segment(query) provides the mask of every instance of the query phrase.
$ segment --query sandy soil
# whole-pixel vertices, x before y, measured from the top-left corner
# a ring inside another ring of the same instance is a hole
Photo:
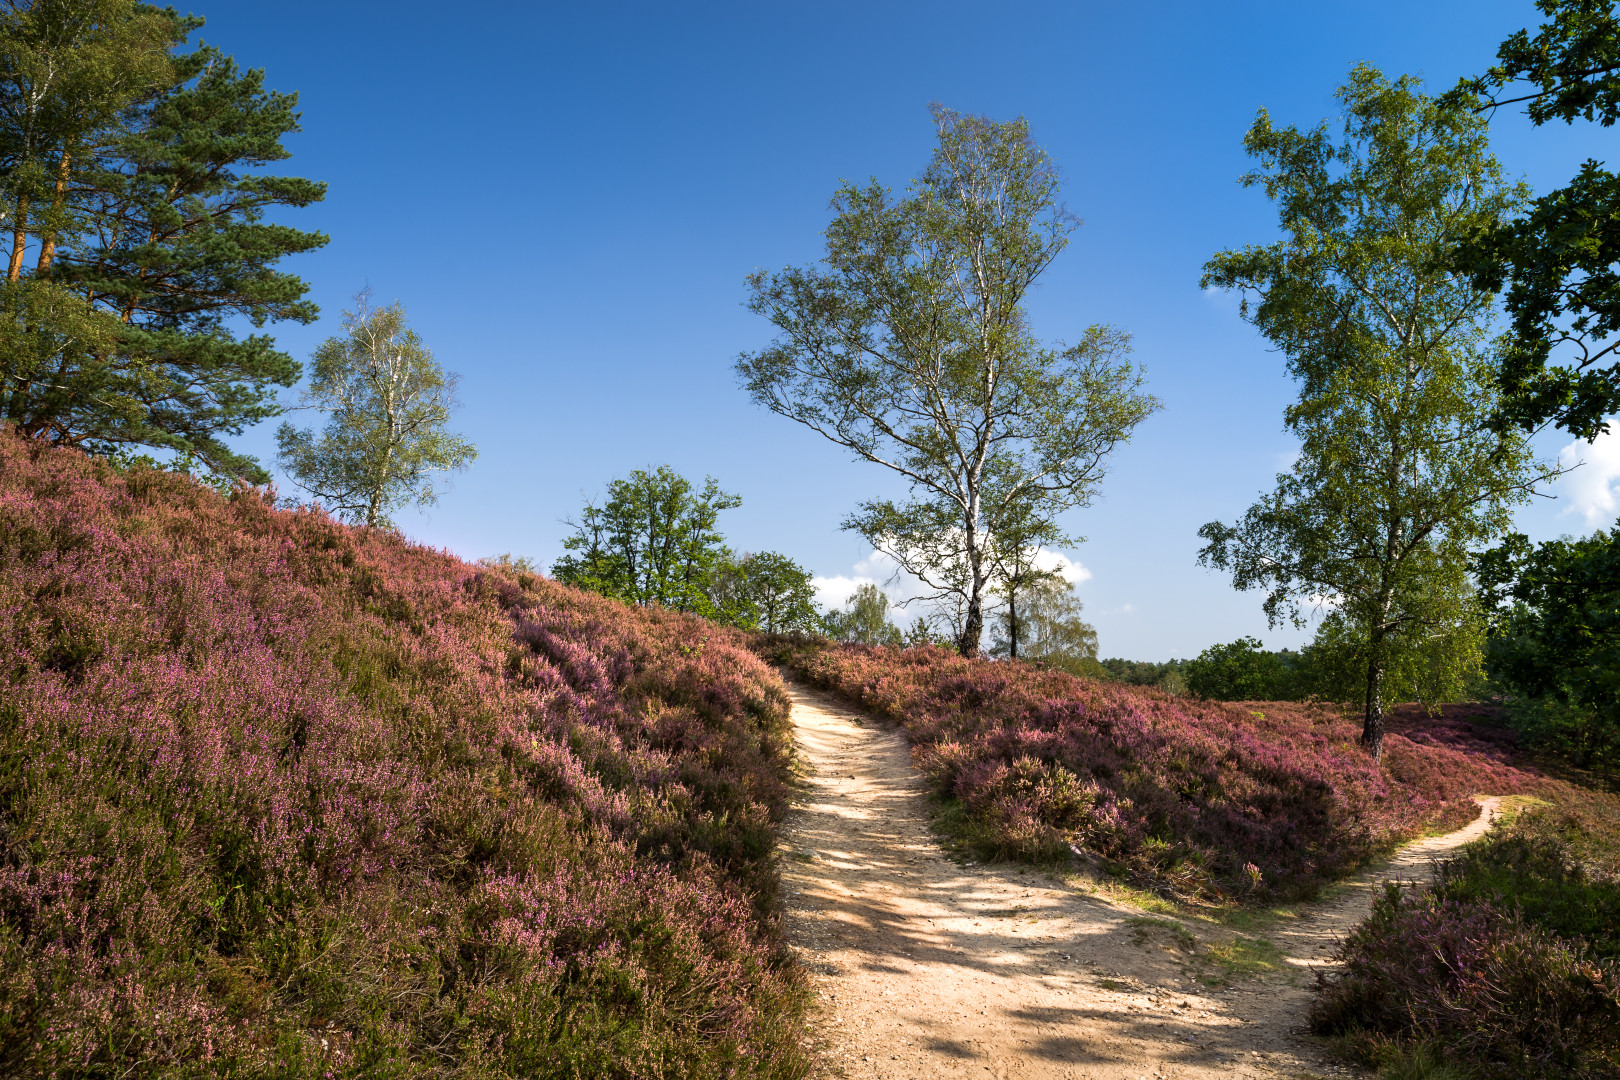
[[[790,682],[797,738],[807,770],[805,789],[785,828],[782,866],[788,939],[811,976],[819,1000],[813,1024],[824,1075],[857,1078],[1113,1078],[1313,1077],[1349,1075],[1303,1027],[1312,969],[1323,965],[1335,941],[1363,916],[1377,880],[1422,876],[1435,856],[1484,833],[1498,800],[1482,799],[1482,817],[1463,831],[1411,845],[1394,862],[1371,870],[1324,901],[1238,932],[1208,921],[1149,914],[1079,876],[1064,880],[1015,866],[962,864],[947,857],[930,831],[926,797],[902,734],[825,695]],[[1250,969],[1246,974],[1219,963],[1222,956]]]

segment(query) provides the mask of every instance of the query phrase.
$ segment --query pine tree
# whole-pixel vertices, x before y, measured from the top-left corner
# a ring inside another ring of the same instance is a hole
[[[0,40],[14,77],[0,81],[0,169],[13,237],[0,309],[9,339],[41,332],[46,338],[0,356],[3,418],[29,437],[101,452],[131,444],[171,449],[201,460],[217,472],[263,483],[269,477],[255,461],[231,451],[221,439],[280,411],[274,393],[297,380],[301,367],[261,332],[237,339],[226,322],[241,316],[258,328],[276,320],[313,321],[317,314],[303,281],[274,267],[281,257],[321,247],[327,237],[262,220],[272,208],[308,206],[324,197],[324,184],[258,171],[289,156],[281,140],[298,129],[297,96],[266,90],[262,71],[245,71],[211,46],[173,53],[202,21],[115,0],[39,0],[0,11]],[[61,42],[38,29],[47,15],[99,11],[99,19],[64,56],[76,57],[73,78],[20,78],[16,73],[47,69]]]

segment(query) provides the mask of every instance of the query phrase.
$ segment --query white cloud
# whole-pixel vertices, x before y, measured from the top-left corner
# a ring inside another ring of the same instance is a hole
[[[1601,435],[1592,444],[1580,439],[1565,447],[1559,454],[1559,465],[1573,470],[1559,480],[1559,489],[1570,502],[1562,513],[1582,515],[1588,528],[1608,527],[1620,514],[1620,493],[1615,489],[1620,482],[1620,433],[1612,430]]]
[[[898,565],[891,557],[874,549],[869,555],[856,563],[849,574],[813,577],[811,583],[816,593],[816,601],[826,609],[838,609],[844,607],[860,585],[875,584],[891,598],[891,619],[903,623],[910,620],[904,618],[904,609],[898,606],[900,601],[925,594],[928,590],[916,579],[902,572],[897,575]]]
[[[873,583],[870,578],[862,579],[844,575],[837,575],[832,577],[814,576],[811,583],[815,591],[815,601],[824,608],[831,609],[842,608],[862,583]]]
[[[1070,559],[1060,552],[1041,549],[1033,561],[1037,569],[1055,571],[1072,585],[1078,585],[1092,578],[1092,572],[1080,563]]]

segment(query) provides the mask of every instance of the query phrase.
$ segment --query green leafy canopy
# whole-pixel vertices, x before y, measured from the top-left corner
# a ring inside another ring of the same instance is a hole
[[[1503,304],[1511,318],[1511,333],[1502,352],[1500,422],[1529,431],[1550,420],[1575,435],[1590,439],[1608,428],[1606,417],[1620,410],[1620,336],[1620,179],[1599,160],[1587,159],[1569,183],[1538,198],[1514,216],[1486,222],[1460,242],[1448,261],[1485,291],[1503,290]],[[1538,0],[1536,6],[1547,21],[1532,33],[1521,29],[1501,44],[1497,63],[1480,77],[1463,79],[1447,97],[1448,104],[1489,114],[1504,106],[1523,104],[1533,124],[1581,119],[1609,128],[1620,115],[1620,23],[1611,0]]]
[[[1390,81],[1361,64],[1341,90],[1344,138],[1335,142],[1326,124],[1308,131],[1278,126],[1262,111],[1245,142],[1259,166],[1243,183],[1261,186],[1276,205],[1284,240],[1218,254],[1205,266],[1204,285],[1243,291],[1243,313],[1283,354],[1300,392],[1284,421],[1301,442],[1297,461],[1237,524],[1205,524],[1202,563],[1231,573],[1238,589],[1263,588],[1268,619],[1304,625],[1308,608],[1328,610],[1318,636],[1320,671],[1338,667],[1341,693],[1362,697],[1367,709],[1366,742],[1378,752],[1385,696],[1442,701],[1477,664],[1482,637],[1468,574],[1469,551],[1506,529],[1512,508],[1557,470],[1535,465],[1525,439],[1491,424],[1499,400],[1491,348],[1492,294],[1445,265],[1457,242],[1511,213],[1525,198],[1524,188],[1506,183],[1488,149],[1481,117],[1424,95],[1412,76]]]
[[[822,266],[751,275],[749,309],[771,321],[780,335],[771,347],[739,357],[737,371],[755,402],[811,428],[859,457],[897,472],[912,489],[908,500],[868,499],[845,523],[964,611],[958,647],[967,656],[979,650],[986,593],[996,574],[996,538],[1015,528],[1026,538],[1066,539],[1053,522],[1058,513],[1087,504],[1099,488],[1110,454],[1159,403],[1142,391],[1142,374],[1125,361],[1129,337],[1115,328],[1093,325],[1074,346],[1045,346],[1031,333],[1024,304],[1027,292],[1065,246],[1076,223],[1060,202],[1057,170],[1021,120],[1001,124],[934,106],[939,143],[925,172],[901,198],[877,182],[843,185],[835,195]]]

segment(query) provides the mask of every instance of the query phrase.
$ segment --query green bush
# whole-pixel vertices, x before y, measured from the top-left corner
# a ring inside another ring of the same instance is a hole
[[[1572,759],[1578,766],[1610,770],[1620,763],[1620,528],[1577,540],[1564,539],[1532,546],[1522,534],[1510,535],[1500,547],[1479,557],[1475,570],[1494,624],[1486,649],[1485,666],[1492,679],[1517,699],[1509,719],[1533,744]]]
[[[1262,701],[1299,700],[1305,697],[1300,655],[1290,650],[1266,651],[1258,639],[1245,637],[1230,643],[1214,645],[1182,665],[1182,673],[1189,692],[1209,700],[1238,701]]]
[[[1583,939],[1596,954],[1610,958],[1620,957],[1620,882],[1606,865],[1617,858],[1616,836],[1606,834],[1602,820],[1568,810],[1540,808],[1524,812],[1508,827],[1442,865],[1435,891],[1441,899],[1470,903],[1488,901],[1515,908],[1524,919],[1560,937]]]

